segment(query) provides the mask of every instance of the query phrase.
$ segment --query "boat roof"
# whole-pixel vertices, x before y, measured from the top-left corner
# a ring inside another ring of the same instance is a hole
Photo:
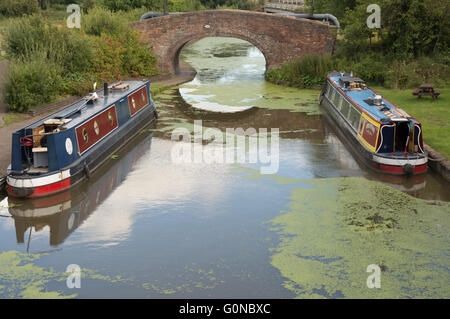
[[[419,123],[404,111],[382,97],[382,101],[381,105],[369,104],[368,102],[374,101],[375,96],[381,96],[368,86],[366,89],[356,90],[349,90],[345,85],[351,82],[359,83],[363,83],[365,82],[361,79],[345,73],[333,72],[328,75],[329,80],[337,87],[341,89],[341,93],[343,93],[348,97],[366,113],[376,120],[380,122],[403,121],[410,119],[414,122]]]
[[[128,81],[124,81],[113,83],[109,85],[108,95],[104,96],[103,88],[95,92],[98,96],[96,100],[89,101],[90,97],[86,96],[39,120],[25,127],[26,128],[32,128],[40,126],[46,121],[50,119],[71,119],[62,126],[69,128],[74,127],[88,119],[94,115],[102,111],[119,100],[131,93],[140,88],[149,81],[145,80],[132,80]],[[121,90],[113,90],[111,87],[118,84],[126,89]]]

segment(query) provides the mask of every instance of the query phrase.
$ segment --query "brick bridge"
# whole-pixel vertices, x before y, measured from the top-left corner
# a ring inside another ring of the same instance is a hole
[[[317,21],[296,18],[260,12],[233,10],[207,10],[201,11],[173,14],[132,22],[131,25],[141,33],[141,38],[147,45],[151,46],[158,59],[158,66],[162,72],[178,73],[179,54],[185,45],[205,37],[231,37],[246,40],[258,48],[264,56],[266,61],[266,70],[278,67],[284,62],[296,57],[300,58],[307,54],[315,54],[332,53],[336,34],[336,27]]]

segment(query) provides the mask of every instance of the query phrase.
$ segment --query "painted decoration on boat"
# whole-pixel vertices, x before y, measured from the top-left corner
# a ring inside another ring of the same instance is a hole
[[[115,105],[113,105],[107,109],[91,119],[76,128],[76,132],[77,140],[79,148],[79,153],[82,154],[96,144],[102,139],[108,135],[118,127],[116,111]]]
[[[378,141],[378,135],[380,124],[372,119],[364,113],[362,113],[358,130],[358,138],[370,149],[375,152]]]

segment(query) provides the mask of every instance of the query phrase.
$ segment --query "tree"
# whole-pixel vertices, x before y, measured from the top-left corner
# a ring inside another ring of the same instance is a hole
[[[428,55],[439,50],[448,50],[450,46],[450,36],[449,1],[423,0],[378,0],[381,10],[381,29],[369,29],[366,24],[366,20],[369,14],[365,11],[372,0],[356,0],[356,4],[352,9],[348,6],[342,19],[342,27],[343,39],[340,43],[340,53],[344,56],[356,57],[362,53],[367,54],[366,50],[370,47],[373,34],[377,34],[381,38],[377,45],[371,49],[377,49],[381,46],[382,54],[392,60],[409,60],[424,55]],[[329,5],[335,2],[331,0]]]

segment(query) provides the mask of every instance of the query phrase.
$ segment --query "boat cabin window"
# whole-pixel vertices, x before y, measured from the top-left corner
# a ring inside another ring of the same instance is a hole
[[[348,101],[344,100],[343,100],[341,110],[341,112],[347,119],[348,115],[350,106]]]
[[[337,93],[336,92],[334,89],[331,89],[330,95],[329,98],[332,102],[333,101],[335,96],[336,96]]]
[[[330,93],[332,89],[331,86],[331,84],[328,84],[327,87],[326,92],[325,94],[328,99],[330,97]]]
[[[342,99],[342,98],[337,90],[336,90],[334,95],[333,98],[333,104],[336,105],[337,105],[340,99]]]
[[[99,135],[100,129],[99,131],[99,126],[97,121],[94,121],[94,133],[95,131],[96,135]]]
[[[114,120],[111,112],[109,110],[108,115],[108,119],[110,123],[111,126],[115,125],[114,124]]]
[[[82,133],[83,139],[86,144],[88,141],[88,133],[86,129],[87,128],[83,128]]]
[[[344,102],[344,100],[342,97],[336,105],[336,107],[340,110],[342,110],[342,106]]]
[[[350,112],[348,118],[349,121],[352,126],[355,130],[357,130],[361,116],[361,112],[353,106],[350,107]]]

